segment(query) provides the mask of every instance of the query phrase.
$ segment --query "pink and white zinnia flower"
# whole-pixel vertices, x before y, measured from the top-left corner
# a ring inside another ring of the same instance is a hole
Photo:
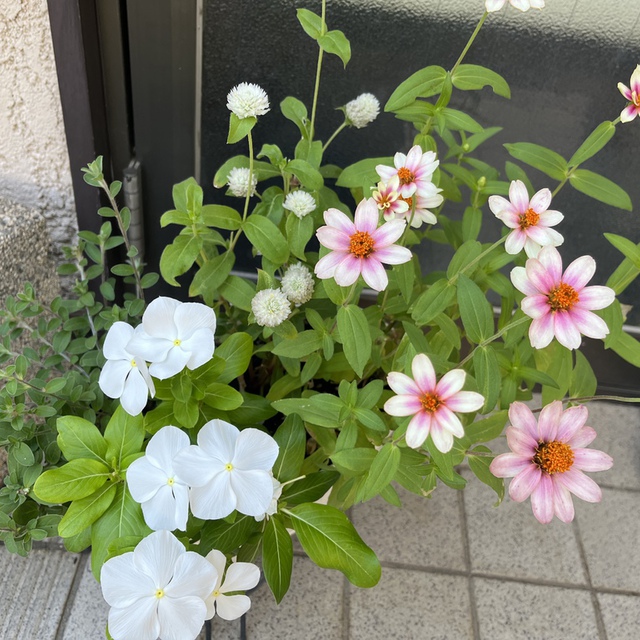
[[[536,257],[542,246],[560,246],[564,240],[563,236],[551,228],[563,220],[564,216],[559,211],[549,210],[552,197],[551,191],[545,188],[539,191],[530,199],[525,184],[518,179],[511,182],[509,193],[509,200],[497,195],[491,196],[488,201],[489,207],[496,217],[504,222],[506,226],[514,230],[506,237],[505,248],[506,252],[512,255],[516,255],[524,248],[528,257]]]
[[[405,199],[401,198],[399,191],[399,180],[396,174],[388,183],[379,182],[376,190],[372,191],[372,196],[378,207],[382,212],[386,220],[396,219],[394,217],[404,217],[404,214],[409,210],[409,206]]]
[[[545,0],[508,0],[512,6],[524,12],[528,11],[531,8],[542,9],[545,5]],[[489,12],[494,12],[503,8],[507,2],[507,0],[486,0],[485,3],[486,10]]]
[[[417,354],[412,361],[412,369],[413,379],[401,372],[391,372],[387,378],[388,384],[397,395],[386,401],[383,411],[394,416],[414,416],[408,425],[405,438],[408,446],[415,449],[420,447],[430,434],[437,449],[445,454],[453,447],[453,437],[463,438],[464,434],[463,426],[454,412],[467,413],[476,411],[482,407],[484,399],[481,394],[468,391],[462,391],[467,373],[461,369],[455,369],[448,372],[437,382],[435,371],[429,358],[424,354]]]
[[[376,170],[383,182],[389,183],[396,175],[398,179],[400,195],[407,198],[418,192],[426,190],[431,182],[433,174],[439,164],[434,151],[422,152],[420,145],[415,145],[410,150],[407,155],[397,152],[394,157],[394,168],[383,165],[377,165]]]
[[[618,88],[621,93],[629,102],[629,103],[621,113],[620,118],[621,122],[629,122],[635,119],[640,113],[640,65],[638,65],[631,76],[630,83],[630,87],[628,87],[622,83],[618,83]]]
[[[533,348],[541,349],[549,345],[555,336],[560,344],[570,349],[578,349],[581,342],[580,334],[597,339],[604,339],[610,331],[604,320],[591,312],[609,306],[615,298],[615,293],[611,288],[604,286],[586,286],[593,276],[596,268],[595,260],[590,256],[583,256],[573,261],[563,273],[561,256],[555,247],[543,247],[536,258],[530,258],[524,267],[515,267],[511,272],[511,279],[515,287],[525,295],[521,305],[524,313],[533,319],[529,329],[529,337]]]
[[[354,223],[342,212],[332,207],[323,213],[326,226],[319,228],[316,233],[320,243],[332,251],[319,260],[315,267],[315,274],[321,279],[334,278],[337,284],[345,287],[354,284],[361,273],[366,284],[376,291],[382,291],[388,286],[388,277],[382,264],[400,265],[413,259],[410,249],[393,244],[401,237],[406,225],[405,220],[394,220],[387,222],[378,228],[378,209],[373,197],[360,202],[356,209]]]
[[[537,423],[533,413],[524,403],[512,402],[509,411],[510,426],[506,429],[507,442],[512,452],[499,455],[491,462],[490,469],[495,476],[502,478],[514,477],[509,486],[509,495],[514,501],[522,502],[530,496],[534,516],[543,524],[549,523],[555,515],[566,524],[574,519],[574,509],[571,493],[588,502],[600,502],[602,495],[599,486],[582,472],[604,471],[612,467],[613,459],[602,451],[586,448],[597,436],[593,428],[585,426],[589,410],[583,405],[575,406],[563,411],[561,401],[555,401],[542,409]]]
[[[408,198],[401,198],[407,203],[409,210],[401,216],[410,221],[411,227],[418,228],[423,224],[436,224],[437,220],[436,216],[430,209],[440,206],[444,199],[440,193],[441,189],[437,188],[434,184],[429,183],[425,189],[416,193]]]

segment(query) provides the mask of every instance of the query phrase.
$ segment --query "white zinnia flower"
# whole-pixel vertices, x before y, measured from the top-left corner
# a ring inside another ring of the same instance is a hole
[[[314,211],[317,207],[315,199],[311,194],[303,190],[297,190],[287,194],[284,203],[282,207],[294,213],[297,217],[301,219]]]
[[[166,426],[159,430],[148,442],[144,456],[134,461],[127,469],[126,476],[128,487],[133,499],[141,505],[145,521],[152,530],[185,530],[187,525],[189,497],[187,484],[174,472],[173,460],[176,454],[191,445],[188,435],[175,426]]]
[[[375,120],[379,114],[380,104],[377,98],[372,93],[364,93],[346,104],[345,109],[345,113],[348,120],[351,125],[357,128],[363,128]]]
[[[168,531],[159,531],[151,534],[141,541],[133,551],[109,559],[102,567],[100,580],[103,596],[111,607],[108,617],[108,630],[113,640],[195,640],[205,621],[208,607],[205,603],[217,583],[218,575],[215,566],[197,553],[187,551],[182,543]]]
[[[206,599],[207,613],[207,620],[211,619],[217,613],[219,617],[225,620],[233,620],[239,618],[249,610],[251,605],[250,598],[244,594],[227,595],[225,594],[241,591],[245,591],[253,588],[258,584],[260,577],[260,570],[255,564],[243,562],[235,562],[230,565],[223,580],[223,576],[226,564],[226,557],[221,551],[212,550],[205,558],[215,567],[218,577],[216,584],[210,596]]]
[[[196,369],[210,360],[214,351],[214,334],[216,327],[216,317],[212,309],[201,303],[183,303],[167,297],[159,297],[149,304],[142,317],[142,326],[144,330],[136,333],[127,346],[128,350],[139,354],[151,363],[149,369],[151,375],[161,380],[168,378],[178,373],[186,366],[191,370]]]
[[[203,426],[197,436],[198,446],[193,445],[182,451],[174,459],[174,466],[179,476],[190,485],[190,501],[192,514],[199,518],[213,520],[224,518],[236,510],[246,515],[255,516],[266,512],[274,495],[270,472],[278,455],[279,448],[275,440],[264,432],[252,428],[244,429],[241,433],[236,427],[222,420],[214,419]]]
[[[266,92],[257,84],[243,82],[231,89],[227,96],[227,108],[234,113],[237,117],[242,119],[264,115],[269,111],[269,101]]]
[[[307,302],[312,297],[314,290],[314,280],[308,268],[301,263],[297,263],[290,266],[283,277],[281,282],[282,292],[287,296],[288,300],[298,306]]]
[[[259,522],[264,520],[265,518],[269,519],[269,517],[277,513],[277,509],[278,501],[281,496],[283,489],[283,485],[276,479],[272,477],[273,490],[273,494],[271,502],[267,510],[262,514],[255,516],[255,520]]]
[[[128,344],[134,335],[138,334],[143,330],[139,327],[135,330],[127,323],[119,321],[114,323],[107,334],[103,348],[103,352],[107,360],[99,376],[99,385],[104,394],[111,398],[120,398],[123,409],[129,414],[134,416],[140,414],[146,405],[149,393],[153,397],[155,393],[155,388],[148,371],[144,358],[135,355]]]
[[[232,195],[239,197],[246,197],[249,187],[249,179],[250,171],[248,168],[234,167],[227,176],[227,184]],[[254,171],[252,178],[251,195],[254,196],[257,184],[257,176]]]
[[[291,305],[285,294],[279,289],[267,289],[257,292],[251,302],[251,307],[257,324],[261,326],[272,327],[278,326],[287,319],[291,311]]]
[[[512,6],[524,12],[528,11],[531,8],[542,9],[545,5],[545,0],[508,0]],[[485,3],[486,10],[489,12],[494,12],[503,8],[507,2],[507,0],[486,0]]]

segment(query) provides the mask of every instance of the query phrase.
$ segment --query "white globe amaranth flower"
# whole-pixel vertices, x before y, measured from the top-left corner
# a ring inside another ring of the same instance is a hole
[[[283,291],[279,289],[265,289],[256,293],[251,303],[251,307],[257,324],[267,327],[276,327],[286,320],[291,312],[291,306],[287,297]]]
[[[227,185],[232,195],[239,197],[246,197],[247,193],[249,190],[249,181],[250,171],[248,168],[234,167],[227,176]],[[254,171],[251,181],[251,190],[250,195],[254,196],[257,186],[257,176]]]
[[[227,108],[239,118],[255,117],[264,115],[270,110],[268,97],[265,91],[257,84],[243,82],[231,89],[227,96]]]
[[[376,119],[380,110],[380,104],[377,98],[372,93],[364,93],[359,96],[345,105],[345,113],[348,120],[351,125],[357,128],[364,128]]]
[[[290,266],[283,277],[281,283],[281,288],[288,300],[297,306],[305,303],[310,300],[313,295],[314,289],[314,281],[310,271],[305,265],[298,263]]]
[[[108,628],[110,636],[115,640],[155,640],[159,638],[168,639],[195,640],[201,630],[209,610],[208,599],[218,583],[218,575],[215,565],[197,553],[188,551],[182,543],[169,531],[157,531],[144,538],[133,551],[109,559],[102,567],[100,580],[103,596],[111,608],[108,615]]]
[[[284,203],[282,207],[294,213],[300,220],[317,209],[316,199],[309,193],[303,190],[297,190],[287,194]]]

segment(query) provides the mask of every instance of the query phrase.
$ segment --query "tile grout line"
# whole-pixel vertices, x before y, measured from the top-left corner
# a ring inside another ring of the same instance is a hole
[[[572,524],[584,572],[585,573],[595,615],[600,640],[607,640],[607,635],[598,598],[592,582],[583,542],[581,537],[580,528],[576,517],[575,516]]]
[[[640,488],[630,487],[626,487],[611,485],[604,483],[599,483],[600,487],[606,489],[615,491],[619,491],[629,493],[633,493],[635,494],[640,493]]]
[[[343,576],[343,587],[342,610],[342,640],[350,640],[350,584],[346,576]]]
[[[461,490],[458,494],[458,505],[462,534],[465,565],[467,569],[467,579],[473,635],[476,640],[480,640],[480,636],[479,621],[476,603],[475,591],[475,587],[471,571],[471,556],[468,531],[464,497],[463,493]]]
[[[79,555],[75,573],[72,581],[64,604],[62,613],[55,636],[55,640],[63,640],[63,635],[72,611],[74,602],[82,580],[84,570],[90,557],[88,553],[81,553]]]

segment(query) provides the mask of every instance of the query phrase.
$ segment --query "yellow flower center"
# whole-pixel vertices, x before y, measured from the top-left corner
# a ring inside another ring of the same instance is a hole
[[[175,339],[173,342],[174,346],[180,346],[181,344],[181,340],[179,339]]]
[[[521,231],[535,225],[539,222],[540,216],[537,212],[530,208],[523,213],[519,215],[519,224]]]
[[[578,294],[572,286],[561,282],[558,286],[551,290],[547,295],[550,307],[552,312],[561,311],[569,311],[579,300]]]
[[[219,590],[215,590],[212,594],[213,597],[216,598],[220,596],[221,595]]]
[[[164,597],[165,593],[164,590],[160,589],[157,589],[154,594],[156,598],[160,599]]]
[[[543,471],[549,474],[566,472],[572,467],[574,460],[574,454],[571,448],[568,444],[556,441],[545,443],[540,443],[533,457],[533,462]]]
[[[422,406],[424,410],[430,413],[435,413],[441,404],[442,404],[437,395],[429,394],[424,394],[420,399]]]
[[[413,172],[405,167],[399,169],[397,174],[401,185],[409,184],[415,181],[415,176]]]
[[[133,367],[137,367],[137,364],[135,359],[132,359],[130,362],[131,366]]]
[[[225,466],[225,470],[228,470],[226,471],[231,472],[233,469],[234,468],[232,464],[231,463],[227,463]]]
[[[172,486],[175,484],[175,481],[173,477],[167,479],[167,485]]]
[[[350,237],[350,245],[349,252],[359,258],[366,258],[373,252],[375,243],[373,237],[367,232],[357,231],[352,235]]]

